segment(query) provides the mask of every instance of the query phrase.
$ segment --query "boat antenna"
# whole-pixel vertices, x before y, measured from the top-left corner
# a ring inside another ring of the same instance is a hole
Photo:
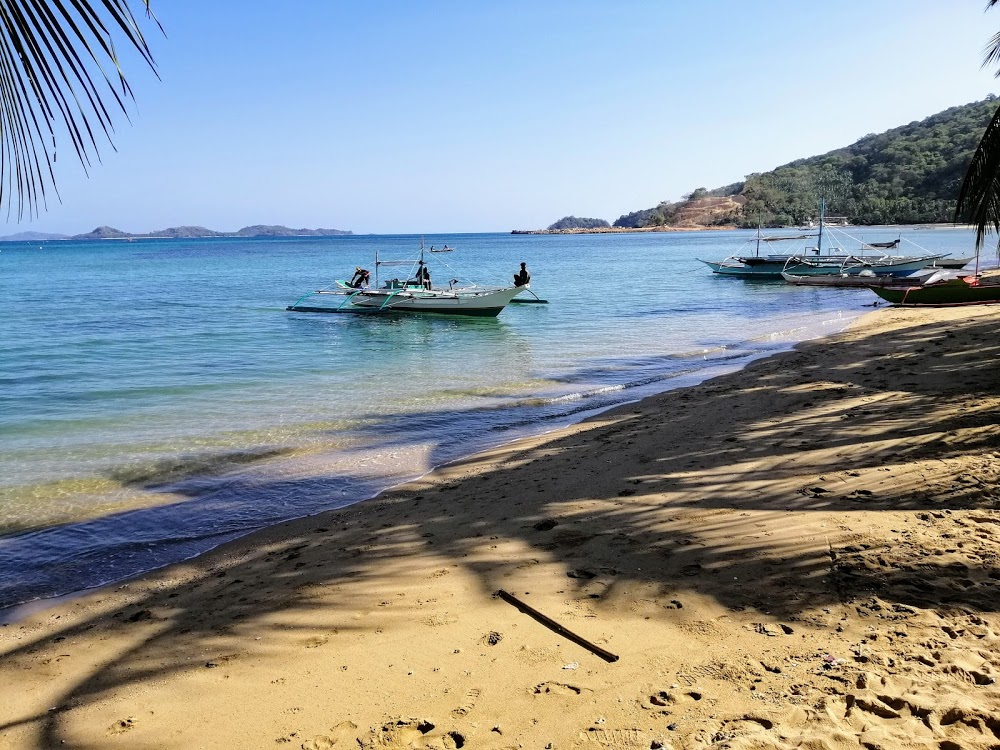
[[[758,215],[758,225],[756,241],[756,257],[759,257],[760,244],[761,238],[762,220],[760,212]]]

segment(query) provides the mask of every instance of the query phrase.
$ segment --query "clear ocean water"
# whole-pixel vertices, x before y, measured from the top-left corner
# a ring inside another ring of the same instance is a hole
[[[420,236],[19,243],[0,244],[0,607],[72,592],[183,559],[256,528],[356,502],[443,463],[478,450],[553,429],[613,405],[705,379],[803,340],[842,329],[876,300],[867,290],[823,290],[716,277],[695,258],[719,259],[735,251],[752,231],[651,234],[531,236],[487,234],[425,236],[427,246],[454,245],[456,252],[429,256],[435,282],[457,277],[506,284],[523,259],[532,272],[532,287],[549,305],[511,305],[496,319],[322,315],[285,312],[300,295],[351,275],[356,264],[372,268],[373,256],[416,258]],[[970,255],[973,235],[964,230],[902,230],[927,250]],[[867,242],[894,239],[899,230],[854,228]]]

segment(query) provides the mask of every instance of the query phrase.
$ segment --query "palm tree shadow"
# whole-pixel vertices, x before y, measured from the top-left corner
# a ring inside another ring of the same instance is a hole
[[[139,585],[128,604],[46,632],[0,655],[0,670],[26,668],[37,653],[56,642],[100,635],[129,644],[114,659],[66,687],[55,710],[8,721],[0,731],[30,725],[40,748],[61,745],[66,713],[138,684],[189,673],[244,656],[250,638],[320,639],[332,632],[375,628],[357,613],[374,608],[370,591],[417,590],[431,565],[456,565],[473,576],[483,597],[524,580],[525,570],[545,570],[544,585],[596,608],[641,600],[652,617],[665,617],[688,596],[707,597],[728,610],[754,610],[787,622],[811,621],[818,609],[847,602],[888,607],[947,607],[982,612],[1000,611],[989,529],[998,503],[993,452],[999,449],[1000,385],[993,366],[998,350],[990,323],[970,320],[865,336],[838,346],[836,359],[825,344],[813,342],[692,391],[661,394],[655,410],[626,406],[584,424],[579,431],[495,450],[488,466],[477,456],[450,465],[437,482],[409,485],[359,508],[283,525],[239,543],[236,554],[213,553],[178,580],[167,573],[150,576],[155,585]],[[858,514],[902,512],[914,523],[891,541],[853,531]],[[929,464],[979,467],[982,476],[927,487],[911,467]],[[312,478],[245,489],[280,494],[307,491]],[[380,623],[417,616],[417,605],[404,603],[385,611]],[[826,542],[815,523],[843,518],[843,526]],[[944,347],[949,336],[967,339],[965,347]],[[706,414],[727,416],[724,424],[707,420]]]

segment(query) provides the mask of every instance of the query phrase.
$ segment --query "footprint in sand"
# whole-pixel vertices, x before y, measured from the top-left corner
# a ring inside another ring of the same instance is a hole
[[[325,735],[318,735],[318,736],[301,744],[302,750],[329,750],[335,746],[337,740]]]
[[[630,750],[634,748],[642,748],[653,747],[662,748],[669,747],[662,742],[651,741],[645,733],[638,729],[631,728],[625,729],[605,729],[592,727],[580,733],[579,740],[574,747],[584,747],[591,744],[618,750]]]
[[[991,685],[996,682],[992,667],[989,662],[987,655],[982,652],[971,652],[963,651],[956,654],[937,652],[930,654],[939,663],[941,672],[953,678],[979,686]]]
[[[360,745],[363,750],[374,750],[378,748],[407,748],[418,747],[420,742],[435,728],[434,724],[426,720],[407,718],[401,718],[384,723],[380,728],[371,730],[369,738],[360,741]]]
[[[466,740],[464,735],[454,730],[439,734],[431,735],[436,725],[426,720],[400,718],[382,725],[380,729],[372,729],[368,740],[357,740],[362,750],[372,750],[381,749],[402,750],[408,748],[431,748],[449,750],[456,750],[465,746]]]
[[[457,719],[465,716],[471,712],[475,706],[475,704],[481,694],[480,690],[476,688],[472,688],[467,692],[465,704],[451,711],[452,717]]]
[[[111,725],[108,729],[108,734],[122,734],[132,729],[135,725],[135,719],[131,717],[118,720]]]
[[[552,695],[577,696],[584,692],[584,689],[573,685],[555,682],[543,682],[533,688],[533,693],[537,695],[548,694]]]
[[[349,721],[343,721],[331,728],[330,733],[323,735],[319,735],[301,744],[302,750],[329,750],[339,744],[345,747],[352,747],[357,745],[357,725]]]

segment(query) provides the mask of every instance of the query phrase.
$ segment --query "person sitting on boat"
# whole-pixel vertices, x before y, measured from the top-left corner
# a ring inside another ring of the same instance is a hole
[[[417,276],[417,281],[426,289],[431,290],[431,279],[428,267],[421,261],[418,265]]]
[[[370,277],[370,272],[367,270],[357,266],[355,273],[348,285],[353,288],[358,289],[365,287],[368,285]]]
[[[514,284],[516,287],[527,286],[530,282],[530,274],[527,269],[525,262],[520,262],[520,270],[514,276]]]

